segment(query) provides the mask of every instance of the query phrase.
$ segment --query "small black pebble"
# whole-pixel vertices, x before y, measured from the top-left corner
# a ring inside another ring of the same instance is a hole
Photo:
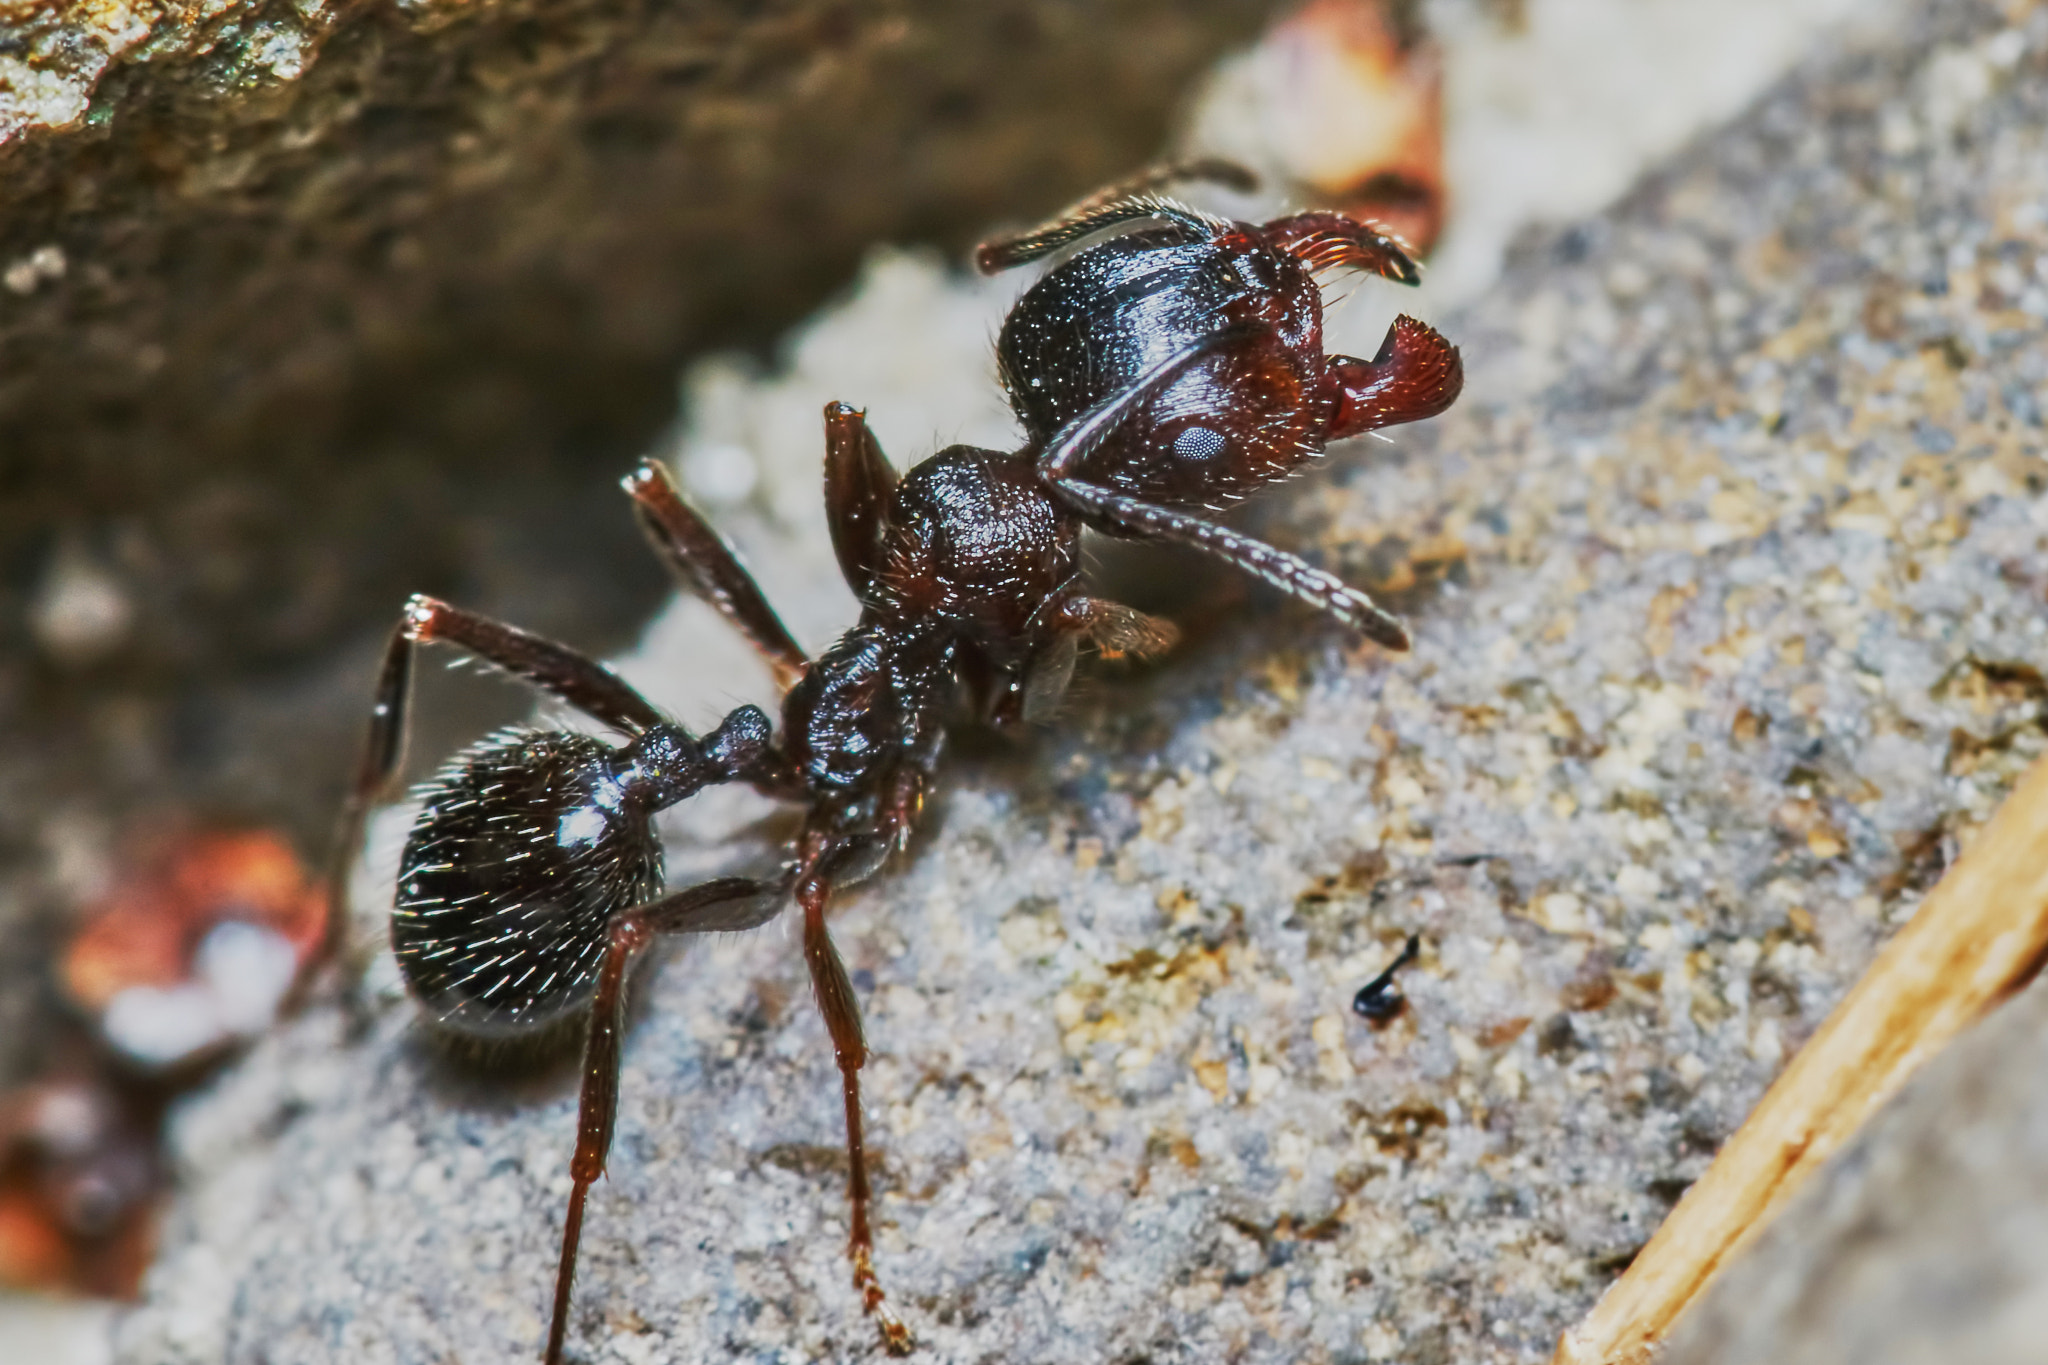
[[[1356,1013],[1375,1025],[1383,1025],[1397,1017],[1407,1003],[1405,995],[1394,985],[1394,976],[1400,968],[1416,960],[1419,955],[1419,936],[1411,934],[1399,956],[1379,975],[1359,990],[1353,1001],[1353,1008]]]

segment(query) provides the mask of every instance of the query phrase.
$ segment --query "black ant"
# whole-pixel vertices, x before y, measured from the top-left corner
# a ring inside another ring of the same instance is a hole
[[[1260,225],[1222,220],[1156,194],[1166,180],[1196,176],[1245,185],[1245,172],[1213,162],[1161,170],[1099,194],[1039,228],[982,245],[976,259],[986,273],[1033,261],[1112,228],[1142,225],[1075,254],[1039,280],[1010,311],[997,343],[1002,378],[1027,439],[1013,454],[953,445],[898,478],[855,407],[826,407],[825,499],[838,563],[862,605],[859,621],[817,659],[806,658],[732,552],[651,461],[623,481],[656,551],[765,655],[784,690],[780,735],[760,708],[743,705],[701,738],[674,724],[606,668],[563,646],[424,596],[411,600],[384,656],[369,732],[344,816],[343,863],[400,765],[414,652],[424,642],[453,644],[621,733],[623,744],[559,730],[495,735],[457,756],[423,790],[424,806],[402,855],[390,933],[407,986],[439,1026],[465,1038],[526,1039],[587,1020],[577,1139],[546,1360],[560,1361],[587,1190],[603,1171],[613,1133],[624,1001],[632,963],[656,935],[735,931],[766,924],[795,895],[807,964],[841,1072],[849,1160],[852,1280],[892,1354],[911,1350],[912,1336],[888,1305],[874,1268],[858,1074],[867,1055],[854,991],[826,926],[832,893],[872,873],[909,837],[960,697],[976,718],[1000,724],[1045,716],[1067,684],[1081,640],[1113,652],[1155,653],[1174,638],[1168,624],[1089,593],[1081,573],[1080,530],[1189,543],[1305,601],[1388,648],[1407,648],[1407,631],[1363,593],[1292,555],[1202,518],[1295,471],[1332,440],[1441,413],[1463,384],[1459,353],[1428,326],[1401,316],[1373,360],[1324,355],[1318,268],[1347,265],[1412,285],[1419,272],[1397,240],[1334,212],[1301,212]],[[666,893],[652,816],[712,784],[739,781],[803,807],[805,817],[782,874],[767,880],[727,877]]]

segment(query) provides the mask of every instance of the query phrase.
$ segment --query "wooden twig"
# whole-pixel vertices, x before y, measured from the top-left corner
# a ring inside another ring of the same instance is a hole
[[[2027,983],[2048,957],[2048,758],[2035,763],[1990,822],[1796,1057],[1623,1274],[1579,1326],[1563,1334],[1553,1365],[1641,1365],[1681,1314],[1823,1163],[1926,1061],[1982,1015]]]

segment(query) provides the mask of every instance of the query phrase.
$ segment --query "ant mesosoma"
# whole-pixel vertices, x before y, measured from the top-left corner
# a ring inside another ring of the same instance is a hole
[[[633,962],[656,936],[743,930],[767,923],[792,894],[801,911],[803,952],[840,1068],[848,1153],[852,1279],[890,1352],[909,1351],[913,1338],[888,1304],[874,1269],[858,1075],[867,1055],[855,993],[826,925],[833,892],[870,874],[908,838],[938,758],[945,721],[963,695],[978,718],[999,724],[1046,716],[1067,684],[1082,640],[1110,652],[1153,653],[1172,642],[1171,626],[1086,590],[1080,531],[1183,542],[1237,566],[1395,650],[1408,646],[1406,629],[1361,592],[1299,558],[1200,517],[1290,475],[1332,440],[1442,412],[1463,384],[1459,353],[1431,328],[1403,315],[1372,360],[1324,355],[1318,268],[1357,267],[1411,285],[1419,273],[1397,240],[1334,212],[1301,212],[1258,225],[1217,218],[1156,194],[1168,179],[1198,177],[1247,185],[1241,169],[1208,161],[1166,168],[1093,196],[1042,227],[982,245],[976,263],[989,273],[1037,260],[1110,229],[1129,227],[1052,268],[1012,308],[996,343],[1002,379],[1027,438],[1016,453],[950,446],[898,477],[855,407],[826,407],[825,497],[836,559],[862,606],[858,622],[816,659],[806,658],[739,561],[654,462],[623,481],[656,551],[764,655],[783,690],[780,735],[761,708],[742,705],[706,736],[688,734],[603,666],[563,646],[422,595],[409,603],[384,655],[370,724],[344,817],[342,867],[353,854],[367,813],[400,769],[414,651],[427,641],[453,645],[622,734],[622,745],[575,732],[523,730],[494,736],[460,754],[420,791],[424,804],[402,856],[390,936],[407,986],[438,1026],[469,1039],[528,1039],[587,1020],[577,1134],[546,1361],[560,1361],[586,1195],[603,1170],[613,1133],[625,998]],[[726,877],[668,892],[651,817],[709,785],[737,781],[802,807],[806,816],[779,877]]]

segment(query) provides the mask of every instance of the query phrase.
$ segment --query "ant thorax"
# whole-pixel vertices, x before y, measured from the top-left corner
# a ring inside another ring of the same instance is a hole
[[[1013,647],[1024,638],[1047,600],[1079,572],[1078,529],[1072,516],[1047,492],[1030,457],[955,445],[919,465],[898,485],[886,516],[880,569],[869,619],[935,625],[985,650]]]

